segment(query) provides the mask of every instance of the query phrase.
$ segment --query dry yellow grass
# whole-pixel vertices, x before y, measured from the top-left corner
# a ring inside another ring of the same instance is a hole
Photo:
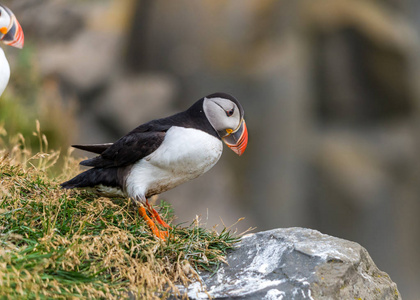
[[[160,299],[178,292],[177,285],[186,285],[197,278],[196,272],[197,268],[210,268],[223,262],[226,251],[238,240],[225,230],[220,233],[203,229],[194,223],[187,228],[176,227],[171,231],[172,236],[168,241],[164,242],[152,236],[148,228],[127,199],[112,199],[101,197],[86,191],[70,191],[61,189],[58,184],[79,172],[77,161],[69,153],[65,156],[61,174],[51,177],[50,173],[59,158],[58,151],[49,151],[47,139],[42,135],[38,124],[35,134],[39,139],[41,151],[33,156],[25,147],[25,139],[21,136],[16,137],[13,142],[15,146],[9,151],[0,149],[0,298],[103,298],[127,298],[130,293],[146,299]],[[163,202],[159,207],[165,217],[171,214],[171,208]]]

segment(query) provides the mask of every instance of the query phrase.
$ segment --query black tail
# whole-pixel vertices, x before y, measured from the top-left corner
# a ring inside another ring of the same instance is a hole
[[[100,154],[110,147],[114,143],[103,143],[105,144],[100,144],[82,145],[72,145],[72,147],[83,150],[95,153]]]
[[[106,186],[117,187],[119,186],[118,181],[118,175],[117,168],[105,168],[107,169],[99,168],[92,168],[78,175],[70,180],[65,182],[61,184],[61,187],[68,189],[84,187],[93,187],[101,184]]]

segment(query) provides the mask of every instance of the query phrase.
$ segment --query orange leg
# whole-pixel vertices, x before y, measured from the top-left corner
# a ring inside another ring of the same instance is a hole
[[[154,235],[163,240],[167,240],[166,239],[169,235],[167,231],[160,231],[155,224],[149,217],[144,207],[140,205],[139,209],[139,213],[145,220],[147,224],[152,231]]]
[[[169,229],[173,229],[164,221],[163,221],[158,212],[149,204],[147,199],[146,198],[146,203],[148,210],[155,220],[164,227]]]

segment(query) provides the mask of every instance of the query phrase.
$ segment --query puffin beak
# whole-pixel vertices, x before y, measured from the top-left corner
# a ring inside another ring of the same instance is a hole
[[[24,35],[21,26],[17,20],[15,16],[10,10],[10,9],[5,8],[9,14],[10,16],[11,21],[6,33],[6,27],[0,28],[1,33],[5,33],[1,40],[3,42],[7,45],[15,47],[20,49],[23,47],[24,43]]]
[[[247,146],[248,140],[248,133],[245,121],[243,119],[241,123],[241,124],[236,131],[233,132],[227,136],[222,138],[225,144],[237,154],[242,155],[245,150]]]

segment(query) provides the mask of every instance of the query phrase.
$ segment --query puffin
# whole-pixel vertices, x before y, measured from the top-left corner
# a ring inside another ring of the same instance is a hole
[[[4,44],[15,47],[21,49],[24,44],[24,36],[23,31],[20,25],[12,11],[5,6],[0,3],[0,39]],[[10,67],[5,55],[3,49],[0,48],[0,96],[6,88],[10,77]]]
[[[133,201],[138,208],[138,212],[145,220],[154,235],[159,238],[165,240],[168,236],[168,231],[160,230],[154,221],[168,229],[169,225],[163,221],[158,212],[149,204],[148,199],[153,196],[162,193],[203,174],[213,167],[221,156],[223,149],[223,142],[239,156],[243,154],[247,146],[248,140],[248,132],[244,118],[244,110],[236,98],[226,93],[218,93],[211,94],[198,100],[186,110],[165,118],[152,120],[137,127],[113,143],[75,145],[71,147],[99,154],[94,157],[80,162],[80,165],[92,167],[60,185],[65,189],[82,188],[92,189],[101,195],[111,197],[120,196],[127,197]]]

